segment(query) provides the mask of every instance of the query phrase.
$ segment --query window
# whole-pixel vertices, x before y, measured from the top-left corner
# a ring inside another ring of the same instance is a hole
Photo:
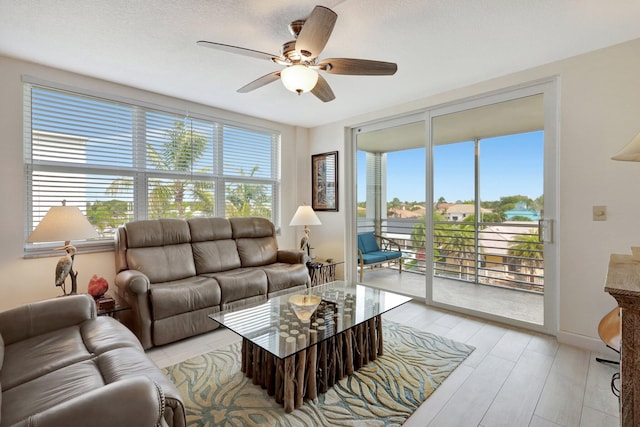
[[[52,206],[60,205],[64,199],[68,205],[78,206],[96,228],[103,242],[110,244],[116,228],[127,221],[156,218],[186,218],[200,216],[262,216],[278,224],[278,203],[280,187],[279,162],[280,136],[278,132],[228,123],[206,117],[196,117],[135,104],[25,83],[25,111],[26,238]],[[37,251],[36,245],[27,245],[26,252]]]

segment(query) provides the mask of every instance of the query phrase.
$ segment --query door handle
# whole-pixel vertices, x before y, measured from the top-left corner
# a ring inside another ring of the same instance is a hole
[[[553,236],[553,219],[539,219],[538,222],[538,238],[539,242],[544,243],[554,243]]]

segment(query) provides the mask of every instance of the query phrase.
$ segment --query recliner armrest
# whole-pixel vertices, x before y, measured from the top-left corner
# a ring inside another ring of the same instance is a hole
[[[148,277],[142,272],[135,270],[125,270],[118,273],[115,278],[115,285],[125,293],[130,292],[134,294],[145,294],[149,291],[150,281]]]
[[[28,304],[0,313],[0,333],[3,337],[6,345],[38,335],[59,329],[79,324],[85,321],[96,317],[96,307],[93,298],[86,294],[78,294],[49,299]]]
[[[161,389],[149,378],[143,375],[118,381],[69,400],[61,404],[31,416],[22,423],[16,424],[28,427],[56,427],[60,426],[89,427],[111,427],[115,426],[132,427],[152,427],[167,425],[163,418],[164,408],[164,395]]]
[[[280,262],[292,264],[305,264],[305,256],[304,252],[292,250],[278,250],[277,255],[277,261]]]

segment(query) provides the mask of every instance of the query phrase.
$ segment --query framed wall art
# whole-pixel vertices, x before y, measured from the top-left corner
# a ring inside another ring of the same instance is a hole
[[[312,209],[316,211],[338,211],[338,151],[312,155]]]

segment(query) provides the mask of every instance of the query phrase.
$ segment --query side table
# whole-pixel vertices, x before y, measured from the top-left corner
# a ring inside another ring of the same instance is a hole
[[[307,263],[308,268],[311,281],[311,286],[315,286],[331,282],[336,280],[336,266],[340,264],[344,264],[344,261],[338,261],[331,259],[333,260],[326,260],[323,262],[315,262]]]
[[[99,316],[103,316],[116,317],[116,314],[119,312],[130,309],[131,308],[127,305],[121,303],[116,300],[115,306],[108,308],[97,308],[97,315]]]

